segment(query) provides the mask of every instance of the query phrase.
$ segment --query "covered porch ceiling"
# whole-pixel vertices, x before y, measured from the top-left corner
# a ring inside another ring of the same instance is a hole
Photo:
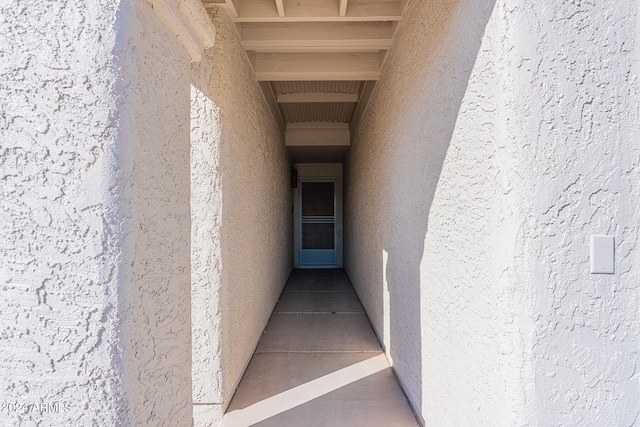
[[[356,126],[372,92],[392,43],[397,26],[409,0],[201,0],[206,8],[225,6],[235,23],[240,40],[254,69],[255,75],[276,118],[286,131],[286,142],[294,161],[308,161],[310,154],[325,161],[338,161],[343,157],[349,142],[349,129]],[[317,134],[324,138],[324,144],[318,141]],[[314,140],[308,145],[305,140]]]

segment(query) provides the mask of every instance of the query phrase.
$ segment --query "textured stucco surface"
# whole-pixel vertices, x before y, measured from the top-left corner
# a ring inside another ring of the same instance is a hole
[[[426,425],[636,425],[640,422],[638,272],[640,152],[638,121],[638,2],[488,0],[428,2],[415,0],[410,5],[370,105],[354,135],[345,175],[345,266],[407,394]],[[0,7],[0,404],[46,404],[49,410],[1,407],[0,425],[190,425],[193,400],[215,420],[230,400],[292,266],[291,192],[288,186],[289,163],[281,134],[268,111],[229,18],[220,10],[211,10],[219,37],[200,65],[188,63],[200,54],[198,45],[188,52],[147,1],[103,0],[22,2],[7,0]],[[589,275],[589,235],[606,233],[616,237],[616,274]]]
[[[513,83],[512,118],[508,131],[519,152],[515,162],[524,196],[520,204],[522,224],[517,235],[516,271],[515,282],[522,291],[520,295],[521,329],[525,340],[527,399],[539,425],[637,425],[640,421],[639,357],[640,315],[638,304],[639,278],[638,232],[640,220],[640,158],[638,103],[638,2],[545,1],[533,6],[524,1],[513,1],[507,16],[510,38],[508,65]],[[609,234],[616,237],[615,275],[589,275],[589,238],[590,234]]]
[[[259,88],[227,12],[221,8],[209,10],[216,29],[216,44],[206,55],[207,64],[202,64],[199,71],[203,77],[194,90],[192,133],[192,187],[197,198],[192,199],[192,215],[194,239],[193,258],[193,278],[194,298],[200,294],[204,299],[194,302],[200,313],[198,323],[194,322],[194,334],[198,327],[200,336],[194,335],[194,402],[200,406],[219,406],[222,411],[228,404],[250,359],[292,267],[292,194],[289,184],[290,163],[284,147],[283,135],[273,119]],[[198,373],[198,365],[203,367],[212,377]],[[217,411],[211,407],[210,416]],[[195,411],[207,409],[195,407]]]
[[[482,1],[473,3],[450,1],[433,4],[413,1],[397,33],[392,52],[366,114],[355,132],[346,170],[345,265],[409,397],[426,425],[633,425],[639,411],[637,361],[639,318],[637,306],[638,257],[634,250],[638,240],[638,126],[635,1],[596,6],[591,2]],[[589,275],[589,234],[616,235],[616,275],[606,276]]]
[[[222,190],[220,163],[221,124],[220,119],[220,109],[208,95],[208,83],[211,72],[211,61],[206,60],[194,67],[191,91],[191,214],[192,220],[191,237],[192,321],[192,369],[194,413],[197,425],[201,425],[198,420],[207,419],[211,424],[222,417],[222,385],[221,334],[222,318],[220,293],[222,269],[221,238]]]
[[[184,48],[158,17],[147,1],[132,2],[128,23],[126,43],[122,52],[123,72],[121,91],[123,144],[119,147],[120,169],[123,190],[120,200],[124,217],[123,257],[127,268],[122,270],[120,294],[122,323],[121,334],[124,394],[129,406],[128,417],[132,425],[189,425],[191,421],[191,382],[190,209],[190,59]]]
[[[2,198],[1,274],[0,403],[47,404],[49,410],[0,411],[0,425],[189,425],[191,418],[189,232],[189,57],[160,23],[147,2],[82,1],[46,2],[5,2],[0,8],[0,55]]]
[[[0,425],[115,425],[122,405],[118,400],[122,387],[117,326],[120,244],[123,237],[115,177],[119,132],[114,123],[118,112],[114,78],[119,70],[113,51],[115,45],[118,1],[33,2],[7,1],[0,5],[0,211],[0,402],[32,404],[59,402],[60,412],[8,412],[5,406],[0,414]],[[94,49],[95,39],[103,39],[102,49]],[[64,402],[69,405],[69,413],[62,410]]]

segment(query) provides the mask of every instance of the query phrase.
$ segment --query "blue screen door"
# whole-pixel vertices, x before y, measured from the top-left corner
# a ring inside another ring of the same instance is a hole
[[[300,194],[299,200],[300,204],[300,245],[299,261],[301,265],[337,265],[336,234],[336,182],[329,180],[302,181],[299,188]]]

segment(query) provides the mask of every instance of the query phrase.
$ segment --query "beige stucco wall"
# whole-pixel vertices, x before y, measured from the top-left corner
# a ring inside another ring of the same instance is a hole
[[[0,400],[5,404],[57,403],[60,409],[45,413],[6,406],[0,414],[1,425],[36,425],[47,419],[49,424],[66,425],[81,423],[115,424],[121,404],[116,398],[122,388],[117,330],[120,243],[122,236],[116,187],[117,148],[121,140],[119,130],[111,124],[118,112],[116,91],[111,82],[119,65],[110,52],[116,43],[117,2],[101,1],[77,2],[73,8],[52,0],[33,4],[28,8],[19,1],[7,1],[0,4],[0,41],[3,50],[0,62],[0,195]],[[108,46],[104,51],[90,48],[98,37]],[[69,22],[63,29],[60,22]],[[76,61],[82,54],[85,60]]]
[[[345,265],[410,399],[427,425],[633,425],[640,411],[638,360],[639,171],[637,2],[480,1],[473,3],[449,0],[441,3],[412,1],[370,106],[355,132],[346,171]],[[146,0],[121,2],[90,0],[65,3],[46,1],[24,5],[13,0],[1,5],[0,118],[0,215],[0,402],[15,404],[0,413],[0,422],[12,425],[190,425],[192,399],[218,418],[234,391],[291,268],[291,192],[288,186],[289,164],[280,132],[270,115],[227,16],[214,11],[219,43],[193,66],[194,57]],[[616,275],[589,275],[589,235],[610,234],[616,237]],[[43,402],[47,411],[28,409]]]
[[[515,229],[508,216],[515,194],[506,192],[502,183],[508,179],[508,144],[504,138],[500,94],[500,74],[496,44],[502,28],[492,17],[493,2],[412,2],[400,27],[389,60],[364,116],[355,132],[346,173],[346,268],[409,398],[427,425],[475,424],[490,420],[514,426],[513,406],[519,404],[511,358],[504,355],[514,343],[513,326],[506,321],[513,309],[508,289],[510,247],[504,237]]]
[[[633,249],[638,245],[638,151],[636,9],[633,2],[597,5],[589,2],[459,1],[433,2],[411,2],[369,107],[355,132],[346,170],[345,265],[409,397],[427,425],[579,425],[631,425],[638,412],[637,339],[640,322],[637,306],[638,258]],[[589,274],[589,235],[616,235],[616,275],[608,276]]]
[[[199,320],[194,317],[194,402],[199,403],[193,410],[202,413],[199,423],[212,422],[226,408],[249,361],[292,267],[292,194],[289,181],[290,162],[284,146],[283,133],[272,117],[226,11],[222,8],[210,10],[217,31],[215,47],[207,53],[206,60],[197,72],[204,77],[196,83],[194,104],[192,108],[192,171],[193,273],[194,305],[199,307]]]
[[[190,264],[189,171],[189,55],[145,0],[126,2],[100,1],[67,2],[47,1],[36,3],[9,2],[0,6],[3,18],[0,28],[3,49],[2,70],[2,208],[1,349],[0,402],[7,404],[0,413],[0,425],[188,425],[191,421]]]
[[[120,147],[119,154],[123,191],[120,200],[125,218],[123,250],[127,268],[121,271],[120,307],[123,379],[125,397],[129,405],[128,421],[134,425],[185,425],[191,421],[190,251],[189,118],[190,92],[190,58],[182,45],[168,29],[146,0],[131,3],[127,22],[126,41],[122,52],[123,72],[121,86],[123,143],[127,144]]]
[[[510,25],[507,64],[513,86],[512,115],[509,125],[510,139],[518,149],[515,162],[523,195],[518,205],[522,221],[516,240],[514,289],[519,289],[520,328],[523,333],[527,408],[538,425],[636,425],[640,419],[640,375],[638,371],[640,336],[639,286],[640,262],[638,247],[640,240],[640,122],[638,114],[640,35],[638,1],[604,2],[556,2],[548,0],[534,5],[520,0],[513,1],[506,18]],[[590,235],[607,234],[615,237],[615,275],[589,275]]]

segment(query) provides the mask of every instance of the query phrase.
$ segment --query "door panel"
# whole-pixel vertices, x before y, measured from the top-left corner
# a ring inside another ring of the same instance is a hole
[[[327,216],[334,216],[335,212],[334,199],[335,199],[334,182],[302,182],[302,217]]]
[[[335,181],[302,181],[300,187],[300,237],[300,263],[304,265],[333,265],[337,264],[336,237],[336,196]]]

